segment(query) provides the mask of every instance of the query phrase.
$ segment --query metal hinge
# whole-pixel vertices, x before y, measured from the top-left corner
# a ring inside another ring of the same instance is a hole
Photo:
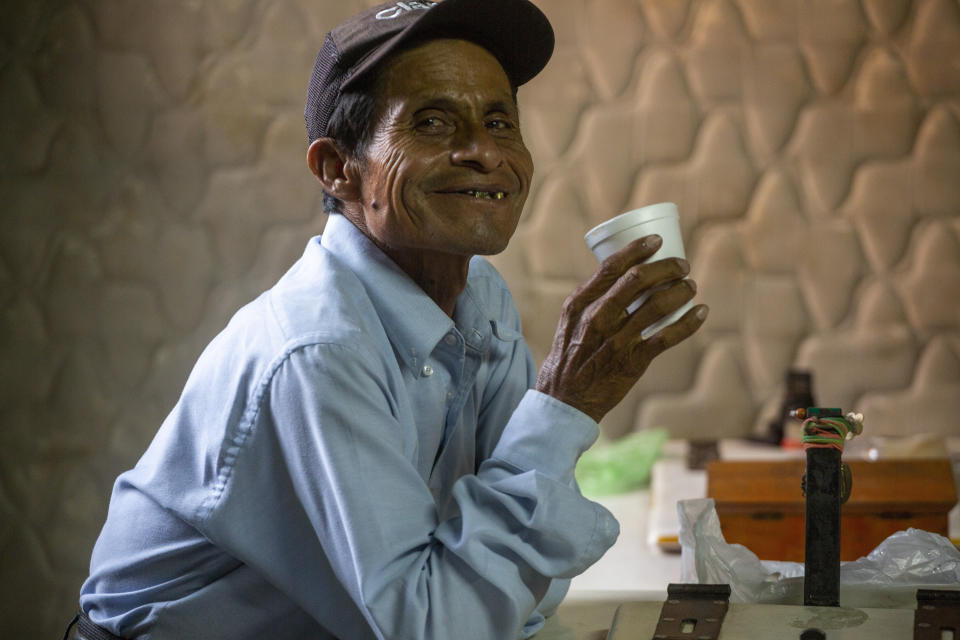
[[[662,607],[653,640],[717,640],[728,608],[731,590],[729,584],[669,584],[668,589],[668,597]]]
[[[924,589],[918,589],[916,597],[917,601],[917,607],[914,618],[914,640],[941,640],[946,637],[960,640],[960,591]]]

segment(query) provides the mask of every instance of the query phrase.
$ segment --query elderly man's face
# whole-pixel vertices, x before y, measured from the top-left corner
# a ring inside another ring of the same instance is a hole
[[[534,164],[520,134],[518,114],[508,78],[495,57],[482,47],[462,40],[434,40],[397,55],[384,71],[379,87],[378,120],[362,173],[361,192],[363,222],[370,236],[395,257],[421,259],[432,253],[463,255],[492,254],[503,251],[515,229],[529,189]]]

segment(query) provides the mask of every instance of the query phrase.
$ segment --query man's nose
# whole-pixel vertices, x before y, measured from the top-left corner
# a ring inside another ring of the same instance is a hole
[[[451,154],[451,161],[457,165],[469,166],[479,171],[488,172],[497,168],[503,163],[503,154],[495,138],[483,124],[462,129],[456,138],[454,148]]]

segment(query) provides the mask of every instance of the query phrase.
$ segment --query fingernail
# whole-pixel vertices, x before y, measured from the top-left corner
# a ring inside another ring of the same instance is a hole
[[[709,308],[705,305],[701,305],[696,309],[695,314],[698,319],[703,320],[706,318],[709,312]]]
[[[643,248],[648,249],[654,249],[659,248],[662,244],[662,238],[658,235],[652,235],[644,238],[642,244]]]
[[[697,285],[695,281],[688,279],[686,281],[688,285],[694,293],[697,291]]]

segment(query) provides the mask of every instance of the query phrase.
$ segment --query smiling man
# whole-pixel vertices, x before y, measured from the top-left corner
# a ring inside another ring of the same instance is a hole
[[[322,237],[310,240],[302,257],[274,287],[240,310],[200,357],[178,402],[137,466],[119,477],[81,596],[76,638],[225,639],[505,639],[534,634],[565,594],[569,579],[595,562],[615,540],[619,525],[605,509],[581,496],[572,478],[576,460],[598,435],[597,421],[618,403],[655,356],[697,331],[707,312],[701,305],[656,335],[643,340],[641,330],[690,300],[695,290],[680,259],[645,263],[660,243],[648,236],[608,259],[565,303],[552,350],[538,373],[522,336],[518,312],[503,280],[482,256],[503,251],[515,230],[530,186],[534,165],[521,135],[515,89],[541,71],[552,53],[553,31],[543,14],[526,0],[447,0],[391,3],[358,15],[330,32],[317,59],[307,97],[308,166],[320,182],[330,216]],[[625,310],[641,293],[662,287],[632,314]]]
[[[308,164],[328,193],[346,203],[343,214],[413,279],[451,317],[457,298],[466,285],[470,257],[500,253],[506,246],[518,223],[533,172],[533,163],[521,137],[515,93],[508,78],[495,57],[483,47],[465,40],[435,39],[405,51],[384,63],[374,84],[376,124],[365,152],[356,157],[343,153],[334,137],[315,140],[308,150]]]

